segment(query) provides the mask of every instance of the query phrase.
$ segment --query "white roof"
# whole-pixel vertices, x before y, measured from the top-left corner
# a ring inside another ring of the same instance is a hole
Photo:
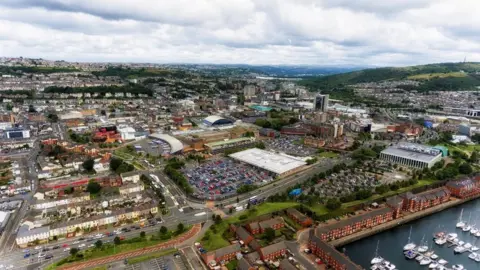
[[[273,172],[277,174],[281,174],[296,168],[306,165],[307,164],[303,160],[292,157],[280,155],[275,153],[263,150],[257,148],[253,148],[231,154],[230,157],[257,167]]]
[[[171,153],[175,153],[180,151],[183,150],[183,143],[179,140],[172,136],[167,134],[154,133],[149,136],[157,139],[162,140],[166,142],[170,145],[171,149]]]
[[[120,132],[130,133],[134,133],[135,131],[136,130],[132,127],[122,127],[124,128],[120,128],[119,131]]]
[[[204,119],[204,121],[208,121],[208,122],[213,124],[214,123],[219,120],[223,119],[225,118],[221,118],[223,117],[212,115],[214,116],[209,116]]]

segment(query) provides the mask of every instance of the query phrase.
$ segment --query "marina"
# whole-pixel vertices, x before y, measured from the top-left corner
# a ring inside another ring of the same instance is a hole
[[[480,236],[479,232],[480,226],[480,213],[479,208],[480,200],[475,200],[466,203],[402,225],[392,229],[346,245],[340,248],[356,263],[367,269],[443,269],[480,269]],[[379,261],[379,257],[385,261]]]

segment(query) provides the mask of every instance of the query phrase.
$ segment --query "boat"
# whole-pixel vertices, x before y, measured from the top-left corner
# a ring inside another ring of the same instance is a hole
[[[415,251],[411,250],[407,251],[404,251],[404,256],[408,259],[414,259],[417,255],[417,253]]]
[[[433,241],[438,245],[442,245],[446,243],[447,241],[447,239],[445,238],[438,238]]]
[[[478,232],[480,231],[475,227],[472,227],[472,229],[470,231],[471,234],[474,235]]]
[[[438,265],[436,268],[436,270],[447,270],[447,268],[446,267],[442,265]]]
[[[418,252],[423,253],[428,251],[428,246],[422,245],[424,246],[419,246],[417,249]]]
[[[480,262],[480,256],[477,256],[475,259],[476,262]]]
[[[467,244],[464,244],[464,248],[469,249],[473,247],[473,245],[469,243],[465,243]]]
[[[468,256],[468,257],[473,260],[475,260],[476,257],[478,257],[478,254],[474,252],[472,253]]]
[[[374,258],[371,260],[371,264],[373,265],[375,264],[379,264],[383,262],[385,260],[380,256],[378,254],[379,241],[378,240],[377,245]]]
[[[372,265],[370,269],[373,270],[385,270],[385,267],[381,266],[383,265],[375,264],[377,265]]]
[[[435,233],[433,239],[445,238],[447,236],[445,232],[437,232],[439,233]]]
[[[480,250],[480,248],[476,246],[473,246],[469,249],[472,251],[476,251]]]
[[[462,229],[462,231],[467,232],[471,230],[473,228],[471,226],[467,224],[468,225],[465,225]]]
[[[446,238],[448,240],[446,241],[452,242],[456,239],[458,239],[458,235],[455,233],[449,233]]]
[[[458,246],[454,249],[454,253],[462,253],[466,251],[467,251],[464,247],[460,246]]]
[[[407,244],[403,247],[404,251],[412,250],[416,248],[416,245],[412,242],[410,242],[411,235],[412,229],[412,227],[410,227],[409,238],[408,236]]]
[[[420,265],[428,265],[432,263],[432,260],[429,258],[424,258],[424,259],[420,261]]]
[[[463,265],[461,264],[454,264],[456,265],[452,265],[452,269],[457,270],[464,270],[465,269]]]
[[[461,228],[461,229],[466,225],[465,222],[462,221],[463,211],[463,209],[462,209],[457,223],[456,226],[457,228]]]
[[[480,237],[480,231],[475,234],[476,237]]]
[[[425,258],[426,257],[431,257],[432,254],[433,256],[434,252],[435,251],[431,250],[424,253]]]
[[[415,260],[420,261],[424,259],[424,256],[420,254],[418,254],[416,258],[415,259]]]
[[[458,246],[462,246],[466,243],[463,241],[459,241],[458,243],[457,241]]]
[[[430,257],[431,259],[436,260],[440,257],[436,254],[432,254]]]
[[[395,270],[396,268],[396,266],[388,261],[384,260],[381,265],[385,267],[385,269],[391,270]]]
[[[430,269],[434,269],[438,267],[440,265],[438,263],[434,261],[435,262],[430,263],[429,266]]]
[[[439,259],[438,262],[440,265],[445,265],[449,262],[443,259]]]

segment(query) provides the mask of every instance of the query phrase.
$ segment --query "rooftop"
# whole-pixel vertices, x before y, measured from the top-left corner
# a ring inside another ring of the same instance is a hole
[[[391,155],[404,158],[406,159],[419,161],[428,163],[435,159],[438,155],[442,155],[441,154],[440,150],[434,149],[432,147],[432,152],[413,151],[415,150],[413,149],[420,149],[418,148],[401,148],[397,146],[391,146],[381,152],[383,154]],[[435,155],[432,154],[434,153]]]
[[[204,144],[207,146],[211,148],[213,147],[220,146],[226,144],[241,142],[246,141],[254,141],[254,138],[246,137],[242,137],[238,138],[232,139],[227,140],[214,142]]]
[[[253,148],[231,154],[230,157],[235,159],[249,164],[266,170],[278,174],[282,174],[289,171],[301,167],[307,164],[303,160],[288,156],[284,155],[280,155],[275,153],[263,150],[257,148]]]

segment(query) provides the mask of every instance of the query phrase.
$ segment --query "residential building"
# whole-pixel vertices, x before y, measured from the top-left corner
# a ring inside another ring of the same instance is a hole
[[[312,225],[313,224],[313,220],[297,210],[298,209],[292,208],[290,208],[286,210],[287,215],[294,221],[304,227],[308,227]]]
[[[123,182],[131,182],[136,183],[140,181],[140,179],[141,175],[143,174],[137,171],[132,171],[130,172],[122,173],[121,176]]]
[[[352,262],[349,258],[339,251],[332,246],[322,240],[318,230],[310,230],[309,234],[308,248],[313,252],[311,253],[317,256],[331,268],[328,269],[339,270],[362,270],[363,268],[356,264]]]
[[[244,258],[241,258],[238,262],[237,266],[237,270],[255,270],[256,268],[252,266],[248,260]]]
[[[128,183],[119,187],[119,191],[121,195],[124,195],[132,193],[139,192],[144,190],[144,188],[143,184]]]
[[[282,256],[285,256],[287,248],[284,241],[283,241],[264,247],[260,248],[259,252],[262,260],[266,261],[275,259]]]
[[[421,211],[427,208],[431,207],[447,202],[450,198],[451,193],[446,187],[441,187],[436,189],[431,190],[421,193],[417,194],[413,194],[410,192],[400,195],[403,199],[403,207],[402,207],[404,211],[415,212]]]
[[[470,198],[476,196],[480,193],[480,179],[476,180],[477,178],[472,179],[470,178],[462,178],[464,179],[455,180],[447,182],[446,186],[447,188],[453,196],[464,199],[465,198]]]
[[[271,228],[275,230],[277,230],[284,227],[284,222],[282,218],[281,217],[278,217],[274,218],[258,222],[252,222],[247,225],[247,227],[250,232],[250,233],[255,234],[264,233],[266,228]]]
[[[318,226],[315,230],[319,238],[323,241],[329,241],[341,238],[352,234],[360,231],[366,228],[371,228],[392,220],[393,220],[393,216],[394,210],[388,207],[376,209],[362,214],[359,214],[353,217],[335,222],[329,225],[324,225]]]
[[[23,248],[28,246],[28,243],[38,240],[39,241],[47,241],[49,237],[49,228],[48,226],[36,228],[31,228],[27,225],[23,225],[19,227],[16,237],[16,243],[18,246]]]
[[[240,253],[241,249],[240,244],[236,243],[223,248],[218,249],[202,255],[202,257],[205,263],[208,264],[213,261],[217,263],[223,262],[224,263],[236,258],[236,253]]]
[[[280,261],[280,265],[278,269],[281,270],[297,270],[297,268],[291,263],[290,262],[288,259],[284,259]]]
[[[242,245],[242,241],[244,245],[249,245],[252,240],[253,242],[254,238],[245,228],[241,226],[237,226],[231,225],[231,228],[235,233],[237,237],[241,243]]]

